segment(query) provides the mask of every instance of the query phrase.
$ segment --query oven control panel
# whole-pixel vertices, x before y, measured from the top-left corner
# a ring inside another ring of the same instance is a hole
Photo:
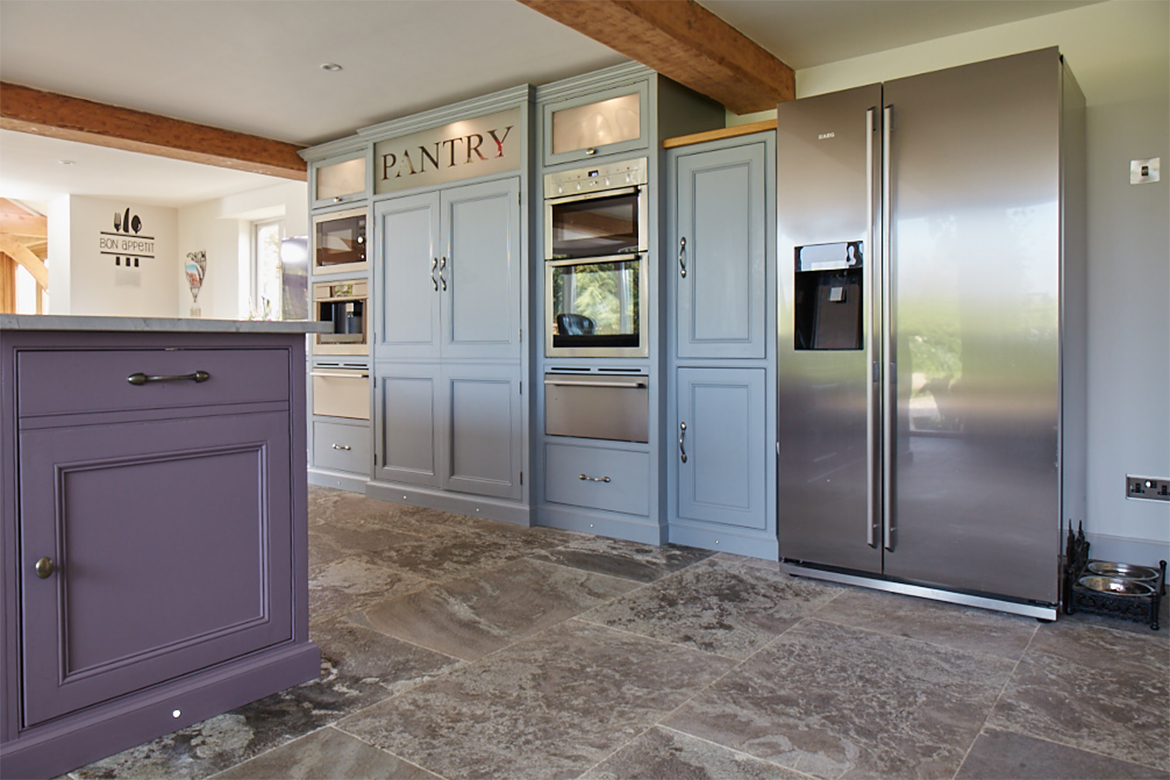
[[[545,175],[545,198],[553,198],[587,192],[642,185],[648,182],[648,162],[646,157],[631,160],[603,163],[584,168],[549,173]]]

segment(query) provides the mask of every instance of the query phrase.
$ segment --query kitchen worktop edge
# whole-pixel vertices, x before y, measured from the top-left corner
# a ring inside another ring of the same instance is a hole
[[[0,331],[56,331],[129,332],[228,333],[309,333],[326,332],[331,329],[328,323],[301,321],[275,321],[109,316],[38,315],[0,314]]]

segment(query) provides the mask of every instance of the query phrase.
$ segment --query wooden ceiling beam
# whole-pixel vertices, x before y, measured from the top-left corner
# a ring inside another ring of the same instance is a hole
[[[34,89],[0,81],[0,128],[244,171],[298,180],[307,179],[307,165],[296,152],[302,147],[287,143]]]
[[[693,0],[518,0],[524,5],[589,37],[675,81],[715,100],[733,112],[741,114],[774,108],[779,102],[795,99],[794,70]]]

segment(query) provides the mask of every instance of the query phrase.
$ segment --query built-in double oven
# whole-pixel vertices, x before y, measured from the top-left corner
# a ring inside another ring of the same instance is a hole
[[[547,357],[648,357],[647,314],[649,227],[647,209],[647,158],[637,159],[545,174],[545,341]]]

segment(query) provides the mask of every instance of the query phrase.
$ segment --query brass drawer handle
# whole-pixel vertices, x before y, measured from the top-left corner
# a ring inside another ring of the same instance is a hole
[[[350,451],[353,447],[346,445],[340,445],[334,442],[331,447],[335,450],[339,450]]]
[[[132,374],[127,377],[127,381],[133,385],[139,386],[154,382],[177,381],[193,381],[197,383],[201,383],[210,379],[210,374],[202,370],[198,370],[190,374],[182,375],[149,375],[140,372]]]
[[[609,483],[611,482],[611,478],[609,476],[595,477],[588,476],[582,473],[583,474],[579,474],[579,480],[586,481]]]
[[[36,576],[39,578],[44,579],[48,578],[54,572],[54,565],[50,558],[46,557],[43,557],[36,562],[35,567]]]

